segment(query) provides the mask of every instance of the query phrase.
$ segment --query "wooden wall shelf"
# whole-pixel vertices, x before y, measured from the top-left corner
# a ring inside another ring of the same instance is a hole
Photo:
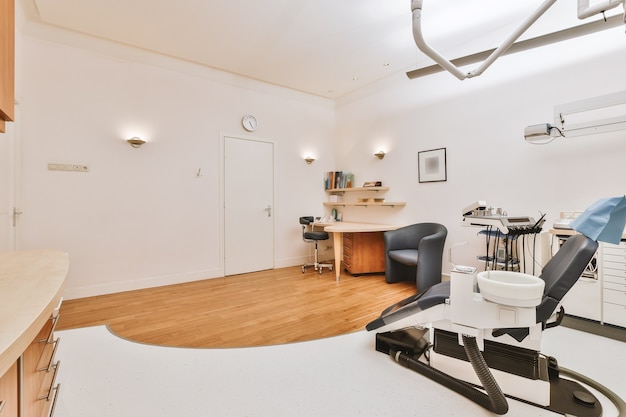
[[[327,207],[367,207],[371,206],[402,207],[407,204],[404,202],[370,201],[360,201],[357,197],[356,201],[340,201],[336,202],[332,201],[324,202],[323,205]],[[361,187],[347,188],[325,189],[326,193],[330,195],[343,195],[346,193],[356,193],[360,192],[364,193],[377,192],[385,192],[389,190],[389,187],[378,186],[376,187]],[[362,200],[370,200],[369,198],[367,199],[359,199]]]
[[[342,188],[328,189],[324,190],[329,194],[334,195],[342,195],[348,192],[375,192],[388,191],[390,187],[355,187],[353,188]]]
[[[366,207],[371,206],[388,206],[392,207],[399,206],[404,206],[407,204],[404,202],[324,202],[323,205],[329,207],[335,207],[339,206],[346,207],[362,206]]]

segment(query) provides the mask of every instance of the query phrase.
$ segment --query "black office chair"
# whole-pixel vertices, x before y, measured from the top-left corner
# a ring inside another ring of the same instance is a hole
[[[329,239],[328,233],[324,231],[312,231],[314,230],[307,231],[307,226],[314,222],[314,216],[306,216],[300,217],[299,221],[302,226],[302,236],[304,241],[310,243],[314,243],[314,262],[302,265],[302,272],[304,273],[309,266],[313,266],[315,270],[322,274],[324,268],[328,268],[331,272],[333,269],[333,264],[323,264],[318,262],[318,242]]]

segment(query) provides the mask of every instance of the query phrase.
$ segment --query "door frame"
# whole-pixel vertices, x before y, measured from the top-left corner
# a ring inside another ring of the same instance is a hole
[[[219,258],[221,274],[225,277],[225,254],[226,250],[225,245],[226,240],[225,229],[226,214],[225,211],[225,184],[226,180],[225,171],[225,141],[227,137],[236,139],[268,143],[273,145],[274,157],[276,153],[276,142],[272,140],[261,138],[255,136],[220,132],[220,150],[219,161],[220,165],[219,170],[219,214],[220,220],[219,224],[220,246],[220,251]],[[272,201],[272,215],[274,219],[272,223],[272,252],[273,256],[272,263],[274,269],[276,261],[276,245],[275,241],[276,231],[276,213],[275,194],[276,186],[275,163],[275,157],[273,163],[274,173],[272,183],[273,190]]]
[[[19,104],[16,100],[14,109],[15,121],[6,123],[6,132],[0,136],[0,140],[8,141],[6,160],[9,166],[8,168],[7,189],[1,189],[7,199],[6,207],[0,207],[0,215],[6,216],[6,240],[0,246],[4,250],[17,250],[19,245],[17,231],[20,220],[19,216],[22,212],[20,206],[20,189],[19,185],[21,181],[20,126],[20,109]],[[6,214],[3,209],[7,210]]]

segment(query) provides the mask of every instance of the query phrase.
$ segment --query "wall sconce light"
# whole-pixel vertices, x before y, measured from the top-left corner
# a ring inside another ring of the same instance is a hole
[[[382,160],[385,156],[385,152],[381,150],[377,152],[373,155],[375,156],[380,160]]]
[[[315,157],[314,159],[312,156],[308,156],[304,159],[306,163],[310,165],[311,163],[315,161]]]
[[[142,145],[146,143],[146,141],[138,137],[133,137],[127,140],[127,142],[134,148],[138,148],[142,146]]]

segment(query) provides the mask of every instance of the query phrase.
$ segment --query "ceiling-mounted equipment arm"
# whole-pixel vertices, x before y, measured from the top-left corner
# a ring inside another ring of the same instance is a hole
[[[557,1],[555,0],[547,0],[512,34],[497,48],[493,51],[491,55],[476,69],[467,73],[460,70],[452,63],[429,46],[424,39],[422,34],[421,23],[423,0],[412,0],[413,30],[413,34],[416,44],[420,50],[436,62],[461,80],[474,77],[480,75],[499,57],[504,54],[509,47],[543,14]]]
[[[423,0],[411,0],[413,36],[416,44],[420,50],[432,59],[439,65],[461,80],[474,77],[480,75],[498,58],[506,53],[506,52],[524,32],[538,20],[557,0],[547,0],[523,22],[521,26],[504,41],[498,48],[494,49],[478,68],[467,73],[462,71],[453,63],[444,57],[427,44],[422,34],[421,22],[422,16]],[[624,6],[624,23],[626,23],[626,0],[605,0],[599,4],[589,6],[589,0],[578,0],[578,18],[583,19],[601,13],[619,6],[620,4]]]
[[[602,13],[606,11],[614,8],[620,5],[620,4],[624,4],[624,0],[606,0],[603,2],[589,7],[589,0],[578,0],[577,18],[584,19],[592,16],[596,14]]]

